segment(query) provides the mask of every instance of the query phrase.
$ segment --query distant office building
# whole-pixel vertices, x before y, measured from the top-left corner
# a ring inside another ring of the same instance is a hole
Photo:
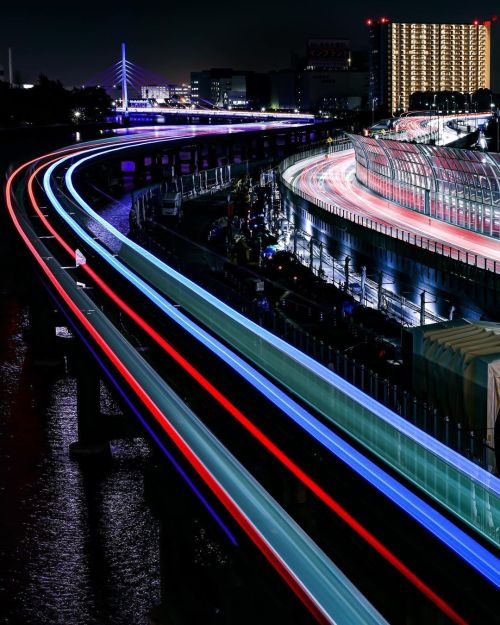
[[[311,71],[307,70],[299,74],[297,78],[297,106],[298,110],[317,112],[354,110],[362,108],[366,103],[368,88],[368,73],[356,71]]]
[[[309,39],[307,42],[306,65],[306,69],[311,70],[348,70],[350,66],[350,44],[349,40],[343,39]]]
[[[242,82],[241,77],[237,76],[231,68],[215,68],[208,70],[204,70],[197,72],[191,72],[191,97],[194,104],[199,105],[210,104],[219,107],[223,107],[226,93],[236,90],[232,87],[241,86]]]
[[[228,68],[215,68],[191,73],[191,97],[193,104],[198,105],[210,104],[222,108],[256,108],[267,105],[269,98],[269,76],[248,71],[239,71]]]
[[[440,91],[471,93],[478,89],[490,87],[490,21],[459,24],[392,23],[387,17],[376,20],[368,19],[370,51],[369,56],[369,96],[370,106],[383,109],[391,114],[409,108],[410,97],[413,92]]]
[[[291,69],[270,72],[271,90],[270,105],[274,109],[316,112],[338,112],[362,108],[366,105],[368,93],[368,53],[350,51],[350,40],[342,39],[308,39],[305,57],[294,56]]]
[[[297,71],[288,69],[270,72],[271,95],[270,96],[270,108],[277,110],[287,110],[294,111],[297,107]]]
[[[491,17],[491,27],[490,56],[491,60],[490,67],[490,89],[495,94],[500,94],[500,31],[499,33],[500,25],[499,17],[495,15]]]
[[[174,102],[186,104],[187,103],[191,103],[191,86],[184,83],[180,85],[169,85],[169,99]]]
[[[141,97],[144,99],[153,99],[161,103],[169,99],[170,95],[170,89],[168,85],[145,85],[141,87]]]
[[[271,96],[270,105],[272,109],[287,110],[296,110],[315,112],[335,112],[359,109],[365,107],[367,101],[368,85],[368,72],[346,70],[342,71],[328,70],[311,70],[307,69],[303,71],[283,70],[270,73],[271,87]]]

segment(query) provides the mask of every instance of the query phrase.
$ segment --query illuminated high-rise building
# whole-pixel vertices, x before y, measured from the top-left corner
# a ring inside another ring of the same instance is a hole
[[[369,28],[370,48],[369,81],[369,106],[375,108],[380,108],[390,113],[408,109],[411,94],[418,91],[429,92],[454,91],[470,93],[482,88],[490,88],[490,21],[475,21],[467,24],[395,23],[386,18],[375,20],[369,19],[365,22]]]

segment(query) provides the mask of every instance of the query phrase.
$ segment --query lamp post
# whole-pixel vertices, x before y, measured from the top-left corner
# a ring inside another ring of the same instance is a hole
[[[432,102],[430,105],[430,115],[431,115],[430,119],[431,131],[431,136],[434,131],[433,125],[434,117],[434,105]]]
[[[376,97],[372,97],[372,127],[374,124],[375,104],[378,100],[378,98]]]
[[[500,141],[499,124],[500,120],[498,107],[495,107],[495,115],[496,135],[496,152],[498,153],[500,150]]]
[[[477,130],[478,124],[477,114],[478,106],[477,99],[476,102],[473,102],[472,97],[471,98],[471,106],[473,109],[475,113],[474,118],[476,130]]]
[[[427,126],[429,133],[429,143],[430,145],[432,134],[432,111],[431,106],[429,102],[426,102],[425,105],[427,109],[429,114],[428,117],[428,122]]]
[[[465,97],[464,104],[466,116],[465,117],[465,124],[468,129],[469,116],[470,114],[470,93],[465,93]]]
[[[496,151],[498,154],[499,150],[499,138],[500,140],[499,131],[499,112],[498,107],[495,103],[491,102],[490,106],[492,110],[492,113],[495,119],[496,131]]]
[[[437,93],[434,93],[433,98],[433,102],[432,107],[436,109],[437,125],[437,143],[439,146],[440,132],[440,124],[439,109],[436,103]]]

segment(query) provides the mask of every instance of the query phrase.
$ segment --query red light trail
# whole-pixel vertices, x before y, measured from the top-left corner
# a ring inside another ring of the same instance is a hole
[[[87,263],[81,267],[112,301],[116,304],[144,331],[189,374],[294,475],[320,499],[324,504],[341,518],[418,589],[426,596],[455,623],[466,624],[465,620],[419,578],[402,562],[331,497],[267,437],[198,371],[109,287]],[[249,521],[235,513],[234,506],[227,502],[219,486],[212,481],[197,457],[193,457],[189,450],[173,429],[169,427],[160,411],[108,347],[89,321],[74,304],[70,305],[70,299],[65,293],[64,300],[131,387],[151,413],[192,464],[245,530],[252,538],[252,528],[247,527]],[[42,223],[70,257],[75,258],[75,252],[52,226],[41,210],[36,200],[33,188],[34,181],[39,172],[58,158],[54,158],[38,167],[31,175],[28,184],[28,193],[30,200]],[[9,179],[6,194],[10,198],[12,182],[20,170],[39,159],[34,160],[15,171]],[[63,289],[52,274],[41,266],[61,296]],[[271,555],[263,549],[254,535],[253,539],[267,558],[273,563]],[[9,211],[19,231],[19,226],[13,213],[12,205],[8,198]],[[36,251],[32,246],[27,245],[39,262]],[[293,583],[278,569],[289,585],[293,587]],[[28,243],[27,239],[22,232],[23,239]],[[303,593],[298,593],[304,601]],[[319,621],[322,615],[316,614]]]

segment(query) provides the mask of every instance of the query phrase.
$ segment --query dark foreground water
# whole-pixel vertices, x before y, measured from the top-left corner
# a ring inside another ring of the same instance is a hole
[[[159,584],[158,525],[144,501],[143,471],[150,451],[140,439],[113,444],[113,461],[108,465],[94,470],[82,467],[68,457],[68,445],[76,439],[76,398],[75,380],[63,371],[56,376],[35,367],[32,361],[30,346],[22,336],[28,322],[26,309],[14,294],[2,297],[0,320],[0,614],[3,623],[92,625],[100,623],[147,624],[150,608],[159,601]],[[102,410],[107,414],[117,409],[103,392]]]
[[[148,462],[149,450],[142,440],[122,441],[113,445],[113,459],[106,467],[92,471],[69,459],[68,445],[77,439],[75,379],[62,368],[56,374],[34,366],[29,338],[25,283],[29,266],[23,268],[17,238],[6,216],[2,190],[0,205],[0,394],[0,623],[31,625],[96,625],[107,624],[140,625],[148,623],[151,607],[159,602],[159,526],[144,500],[143,470]],[[0,169],[3,178],[8,164],[71,142],[72,136],[66,131],[58,129],[38,135],[11,136],[7,133],[0,136]],[[103,392],[102,410],[108,414],[118,409]]]

